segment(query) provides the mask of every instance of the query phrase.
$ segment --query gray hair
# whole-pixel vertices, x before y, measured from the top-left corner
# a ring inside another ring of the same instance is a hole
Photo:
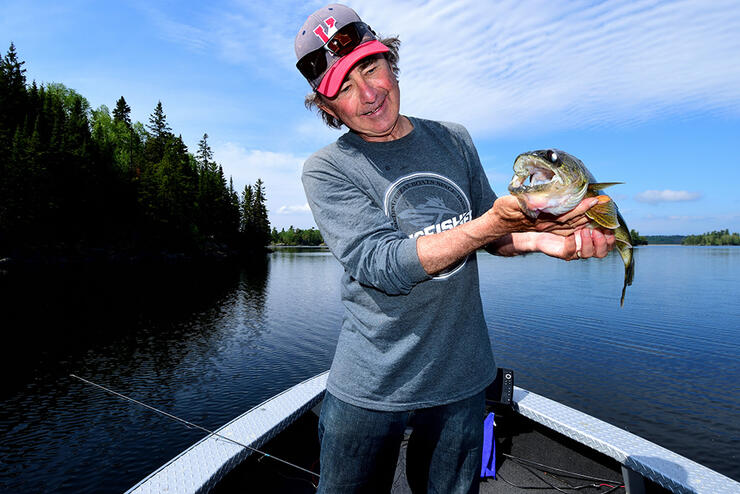
[[[326,125],[333,128],[338,129],[342,127],[343,122],[321,109],[320,104],[325,103],[325,96],[315,91],[306,95],[304,103],[305,107],[310,110],[316,110]],[[397,79],[399,74],[399,69],[398,65],[399,57],[400,39],[396,36],[392,37],[379,39],[381,43],[388,47],[390,51],[383,53],[382,54],[389,64],[392,71]]]

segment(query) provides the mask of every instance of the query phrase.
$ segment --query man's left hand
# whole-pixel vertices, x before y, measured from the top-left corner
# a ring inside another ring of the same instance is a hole
[[[566,260],[583,259],[592,257],[603,258],[614,248],[616,240],[613,232],[610,230],[603,231],[598,229],[583,228],[568,236],[564,237],[555,234],[542,232],[533,234],[536,235],[535,241],[536,249],[550,256]]]

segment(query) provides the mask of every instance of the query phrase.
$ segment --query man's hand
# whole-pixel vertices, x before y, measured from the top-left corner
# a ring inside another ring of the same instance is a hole
[[[593,257],[605,257],[615,244],[614,234],[609,230],[593,230],[588,227],[590,220],[585,216],[585,212],[600,200],[596,198],[586,198],[572,210],[560,216],[541,214],[534,220],[522,212],[516,199],[512,196],[502,196],[495,201],[494,206],[481,218],[486,218],[491,227],[497,226],[501,232],[507,228],[511,233],[493,241],[485,249],[494,254],[508,256],[538,251],[554,257],[566,260]]]
[[[610,230],[603,231],[598,229],[584,228],[566,237],[547,232],[531,234],[534,238],[535,249],[550,256],[566,260],[583,259],[592,257],[603,258],[614,248],[616,242],[614,233]]]
[[[517,199],[513,196],[507,195],[498,198],[491,209],[483,216],[490,222],[492,231],[500,232],[505,234],[517,232],[548,232],[563,236],[571,235],[577,230],[586,226],[591,221],[583,214],[599,200],[595,198],[584,199],[572,210],[560,216],[542,213],[535,219],[529,217],[521,210]]]

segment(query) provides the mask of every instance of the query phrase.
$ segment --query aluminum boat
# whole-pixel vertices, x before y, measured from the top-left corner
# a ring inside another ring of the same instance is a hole
[[[642,494],[655,493],[740,494],[740,483],[645,439],[586,414],[511,384],[511,403],[489,402],[489,411],[495,412],[495,478],[482,479],[480,493],[585,492]],[[328,371],[298,384],[256,406],[191,446],[128,490],[129,494],[254,492],[261,493],[315,493],[318,477],[306,471],[319,473],[317,426],[318,414],[325,391]],[[405,478],[405,440],[400,452],[393,488],[393,494],[411,492]],[[306,470],[300,470],[283,462],[287,461]]]

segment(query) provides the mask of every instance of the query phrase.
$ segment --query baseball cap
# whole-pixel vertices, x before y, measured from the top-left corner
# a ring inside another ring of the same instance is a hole
[[[338,4],[330,4],[311,14],[297,34],[295,41],[295,50],[298,61],[296,66],[314,89],[328,97],[335,97],[346,75],[359,60],[370,55],[389,51],[388,47],[381,43],[372,29],[362,21],[355,11],[348,7]]]

